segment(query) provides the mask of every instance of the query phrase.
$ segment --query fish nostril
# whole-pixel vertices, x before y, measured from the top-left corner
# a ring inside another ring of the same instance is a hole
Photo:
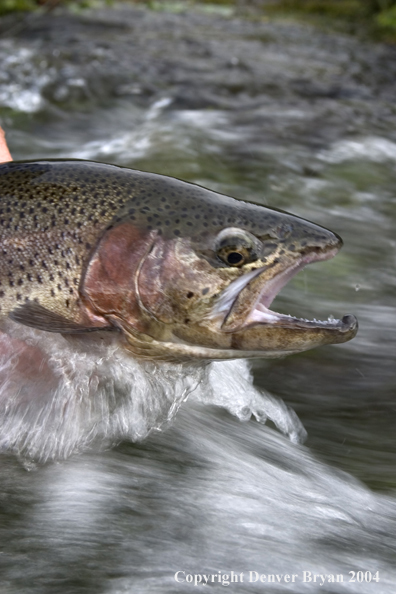
[[[293,230],[293,226],[289,223],[280,223],[274,230],[275,235],[280,239],[284,239],[288,237],[291,234]]]

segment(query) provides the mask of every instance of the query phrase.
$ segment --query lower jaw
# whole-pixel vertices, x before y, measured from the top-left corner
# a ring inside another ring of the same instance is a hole
[[[287,323],[269,324],[256,324],[230,332],[226,332],[199,326],[194,329],[179,328],[175,329],[174,338],[183,342],[177,346],[173,345],[173,349],[179,349],[186,352],[190,351],[192,357],[213,359],[252,358],[271,358],[280,357],[301,352],[324,345],[342,343],[347,341],[354,337],[357,331],[357,323],[354,316],[346,316],[336,324],[320,325],[313,322],[295,321],[288,319]],[[190,334],[193,329],[194,335]]]

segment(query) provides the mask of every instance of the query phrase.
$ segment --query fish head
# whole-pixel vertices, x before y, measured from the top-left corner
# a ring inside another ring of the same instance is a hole
[[[344,342],[354,337],[357,331],[357,322],[353,316],[345,316],[342,320],[308,321],[277,313],[269,309],[272,301],[284,285],[307,264],[332,258],[341,247],[343,241],[335,233],[288,213],[218,195],[200,188],[195,200],[188,194],[186,200],[179,200],[178,209],[156,219],[154,209],[132,220],[122,213],[106,232],[88,266],[81,291],[91,315],[102,316],[123,331],[129,348],[136,356],[172,360],[180,360],[193,358],[216,359],[275,357],[304,351],[321,345]]]

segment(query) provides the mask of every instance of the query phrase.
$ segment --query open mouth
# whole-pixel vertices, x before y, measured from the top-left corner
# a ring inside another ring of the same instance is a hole
[[[259,325],[274,326],[286,328],[312,329],[317,328],[344,333],[349,332],[357,328],[357,319],[351,315],[345,316],[341,319],[336,319],[331,316],[326,320],[309,320],[279,313],[270,309],[270,305],[283,287],[300,271],[308,264],[315,262],[331,259],[337,253],[338,249],[334,249],[323,253],[312,252],[299,258],[290,266],[281,271],[272,278],[263,282],[261,277],[266,270],[266,266],[250,272],[235,281],[224,291],[215,307],[215,311],[218,316],[222,315],[221,330],[225,332],[233,332]],[[246,316],[246,308],[250,309]]]

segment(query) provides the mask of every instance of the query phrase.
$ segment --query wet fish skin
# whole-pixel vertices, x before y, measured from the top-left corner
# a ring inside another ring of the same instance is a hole
[[[277,279],[310,262],[332,257],[341,246],[341,239],[332,232],[287,213],[236,200],[176,179],[114,166],[82,161],[44,161],[0,164],[0,247],[3,256],[0,262],[0,315],[43,330],[75,333],[102,329],[121,330],[129,349],[140,357],[178,360],[191,357],[222,358],[272,356],[305,350],[314,346],[348,340],[356,334],[356,321],[352,318],[336,324],[306,325],[279,319],[273,322],[254,320],[246,324],[249,311],[261,316],[255,305],[262,298],[263,290]],[[245,259],[241,265],[232,265],[224,259],[231,253],[242,253]],[[224,298],[239,282],[240,288],[224,306]]]

